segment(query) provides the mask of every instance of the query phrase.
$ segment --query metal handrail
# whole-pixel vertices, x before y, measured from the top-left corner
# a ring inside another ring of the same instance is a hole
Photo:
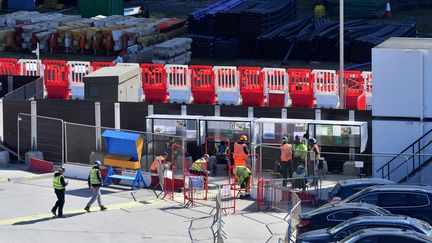
[[[379,173],[377,172],[381,171],[383,176],[384,172],[384,167],[385,169],[387,166],[388,174],[387,176],[389,177],[392,172],[393,172],[408,161],[409,160],[418,154],[422,151],[428,146],[432,143],[428,143],[416,152],[415,152],[403,163],[398,165],[397,167],[390,171],[389,170],[391,162],[392,162],[399,157],[401,156],[399,155],[404,155],[406,151],[407,151],[411,148],[415,148],[413,147],[417,144],[424,138],[431,133],[432,133],[432,129],[430,130],[415,141],[408,146],[397,155],[390,160],[379,168],[376,172]],[[413,172],[416,168],[413,167]],[[411,173],[410,171],[408,174]]]

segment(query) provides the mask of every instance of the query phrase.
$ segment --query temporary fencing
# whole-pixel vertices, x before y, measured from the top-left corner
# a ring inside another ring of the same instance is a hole
[[[58,60],[43,60],[44,70],[44,75],[45,85],[48,95],[47,93],[48,98],[52,98],[67,99],[70,97],[69,82],[69,76],[68,78],[69,69],[66,61]]]
[[[292,103],[292,106],[297,107],[307,107],[309,108],[314,107],[314,79],[310,69],[288,69],[289,87],[289,92]]]
[[[203,162],[196,164],[192,161],[193,162],[184,161],[183,171],[184,173],[183,177],[184,181],[184,187],[183,191],[184,197],[184,203],[186,207],[191,206],[195,206],[196,201],[201,201],[205,202],[208,198],[209,185],[208,174],[208,162]],[[193,169],[193,164],[197,165],[198,168]],[[216,196],[216,194],[213,195]]]
[[[239,90],[239,84],[237,72],[237,68],[233,66],[214,66],[213,69],[215,77],[216,92],[218,100],[218,104],[231,105],[236,105],[240,104],[241,100]]]
[[[277,68],[263,68],[265,88],[267,92],[267,98],[268,106],[275,107],[283,107],[288,105],[289,94],[288,93],[288,76],[285,69]]]
[[[189,67],[186,65],[167,64],[165,66],[167,86],[169,97],[170,102],[175,103],[186,103],[188,104],[192,102],[192,97],[190,81]]]
[[[42,62],[41,60],[31,59],[19,59],[18,62],[20,69],[19,74],[22,76],[43,76],[43,67]]]
[[[216,102],[215,84],[214,77],[212,66],[192,65],[189,67],[191,78],[191,88],[194,99],[194,104],[207,104],[214,105]]]
[[[263,106],[265,101],[264,88],[264,79],[262,69],[258,67],[239,67],[238,71],[239,73],[240,92],[242,97],[242,104],[250,106]]]
[[[332,70],[313,70],[312,73],[315,79],[314,83],[315,87],[314,88],[315,92],[316,106],[319,108],[339,108],[339,97],[338,92],[339,94],[338,86],[339,88],[338,81],[336,71]]]
[[[69,72],[68,74],[68,78],[70,83],[71,95],[72,99],[84,99],[84,86],[83,77],[92,72],[92,70],[90,62],[86,62],[68,61],[67,63]]]
[[[17,61],[17,59],[9,58],[0,58],[0,75],[19,75],[19,65]]]
[[[163,64],[141,64],[142,76],[142,83],[143,91],[145,95],[146,102],[165,102],[168,100],[168,96],[166,78],[166,72]]]
[[[300,216],[302,208],[301,207],[302,203],[301,199],[296,195],[298,194],[294,194],[293,200],[292,203],[294,205],[290,212],[288,216],[288,223],[287,230],[285,236],[284,242],[287,243],[295,243],[298,234],[297,230],[300,222]]]

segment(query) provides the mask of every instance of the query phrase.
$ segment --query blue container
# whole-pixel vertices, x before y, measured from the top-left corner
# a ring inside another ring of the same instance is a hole
[[[110,130],[106,130],[102,135],[105,139],[108,154],[114,154],[132,157],[134,161],[139,161],[140,153],[138,147],[138,141],[142,135],[134,133],[117,131]]]
[[[7,0],[7,4],[6,5],[8,10],[33,10],[35,7],[35,1],[37,0]]]

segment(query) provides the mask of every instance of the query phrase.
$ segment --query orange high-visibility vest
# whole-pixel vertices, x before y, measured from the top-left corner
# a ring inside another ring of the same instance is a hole
[[[246,144],[242,144],[236,143],[234,145],[234,150],[233,154],[234,162],[235,166],[246,166],[246,161],[247,155],[244,151],[244,147],[246,147]]]
[[[155,158],[151,165],[150,170],[151,172],[156,173],[157,173],[158,167],[158,161],[161,161],[161,163],[164,163],[165,159],[161,156],[159,156]]]
[[[289,144],[284,144],[280,146],[281,152],[280,160],[283,161],[287,161],[285,162],[292,160],[292,146]]]

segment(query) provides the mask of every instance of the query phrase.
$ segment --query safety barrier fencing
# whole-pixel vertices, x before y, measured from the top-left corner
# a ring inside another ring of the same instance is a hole
[[[5,100],[27,100],[42,99],[44,96],[44,87],[43,78],[37,78],[37,79],[6,94],[3,98]]]
[[[289,68],[271,68],[249,67],[188,65],[120,63],[116,66],[140,66],[143,92],[147,102],[160,102],[183,103],[237,105],[282,107],[289,106],[298,107],[339,108],[339,73],[334,70],[316,70]],[[47,60],[20,59],[0,58],[0,75],[30,75],[43,76],[48,98],[69,99],[84,99],[82,77],[101,68],[115,65],[109,62],[87,62],[79,61]],[[363,110],[371,106],[372,84],[372,72],[346,71],[343,86],[346,108]]]
[[[298,194],[294,194],[293,200],[292,203],[294,205],[292,209],[290,210],[289,215],[287,218],[288,220],[287,228],[284,239],[280,239],[279,242],[290,243],[295,243],[298,232],[297,233],[298,226],[300,222],[300,216],[302,208],[301,208],[302,203],[301,199],[296,195]]]

